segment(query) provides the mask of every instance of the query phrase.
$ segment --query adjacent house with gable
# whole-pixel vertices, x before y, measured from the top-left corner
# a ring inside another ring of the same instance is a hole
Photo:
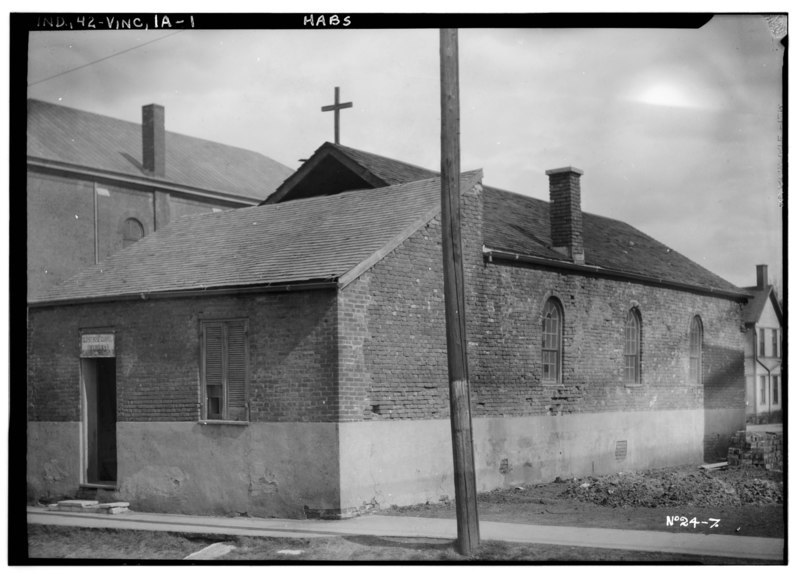
[[[183,218],[48,291],[30,305],[28,376],[28,483],[30,496],[68,494],[83,486],[104,486],[139,510],[271,516],[348,516],[373,508],[422,502],[453,495],[440,225],[440,181],[436,172],[327,142],[261,206]],[[714,460],[726,454],[729,435],[745,426],[743,309],[749,294],[625,223],[580,211],[580,170],[568,167],[549,171],[550,202],[484,186],[481,171],[463,173],[461,187],[468,351],[478,490],[583,475]]]
[[[783,396],[782,383],[784,351],[783,346],[784,315],[774,286],[768,283],[768,265],[757,265],[757,286],[746,288],[753,296],[744,309],[744,322],[746,327],[745,346],[745,370],[747,386],[747,420],[754,423],[773,422],[781,422],[783,417]]]

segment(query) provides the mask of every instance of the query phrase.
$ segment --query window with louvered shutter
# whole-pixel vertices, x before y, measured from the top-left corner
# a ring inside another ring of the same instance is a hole
[[[224,339],[223,328],[222,324],[207,324],[204,328],[205,373],[206,415],[207,419],[221,419],[223,412],[223,375],[224,371],[223,364],[223,345]]]
[[[246,420],[246,336],[244,322],[227,324],[227,418],[231,420]]]
[[[246,321],[240,320],[210,322],[203,322],[203,373],[205,397],[205,418],[211,420],[237,420],[242,421],[247,419],[247,332]]]

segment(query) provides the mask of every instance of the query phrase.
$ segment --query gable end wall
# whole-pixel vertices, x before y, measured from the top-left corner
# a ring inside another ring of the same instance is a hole
[[[28,346],[28,427],[27,476],[30,501],[43,496],[74,497],[83,478],[80,329],[103,327],[115,330],[117,413],[116,433],[117,485],[116,499],[130,502],[133,510],[222,515],[235,512],[258,516],[304,517],[311,512],[340,511],[337,412],[336,294],[332,289],[302,292],[107,303],[29,309]],[[246,425],[204,424],[199,421],[201,414],[200,320],[243,318],[248,319],[250,421]]]

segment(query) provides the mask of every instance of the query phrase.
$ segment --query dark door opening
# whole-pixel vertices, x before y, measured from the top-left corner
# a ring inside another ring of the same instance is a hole
[[[86,413],[85,417],[86,431],[87,465],[86,478],[88,483],[115,483],[117,478],[116,411],[116,365],[115,358],[100,358],[82,359],[82,368],[86,399]]]

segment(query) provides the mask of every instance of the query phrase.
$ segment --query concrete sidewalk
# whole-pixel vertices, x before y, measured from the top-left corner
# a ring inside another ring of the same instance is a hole
[[[82,527],[274,537],[306,538],[357,535],[388,537],[412,537],[456,539],[456,520],[410,517],[372,515],[337,521],[212,517],[132,512],[116,515],[59,512],[36,507],[28,507],[28,523]],[[482,521],[480,525],[481,539],[523,543],[575,546],[699,555],[771,561],[783,561],[784,539],[691,533],[586,528],[490,522]]]

